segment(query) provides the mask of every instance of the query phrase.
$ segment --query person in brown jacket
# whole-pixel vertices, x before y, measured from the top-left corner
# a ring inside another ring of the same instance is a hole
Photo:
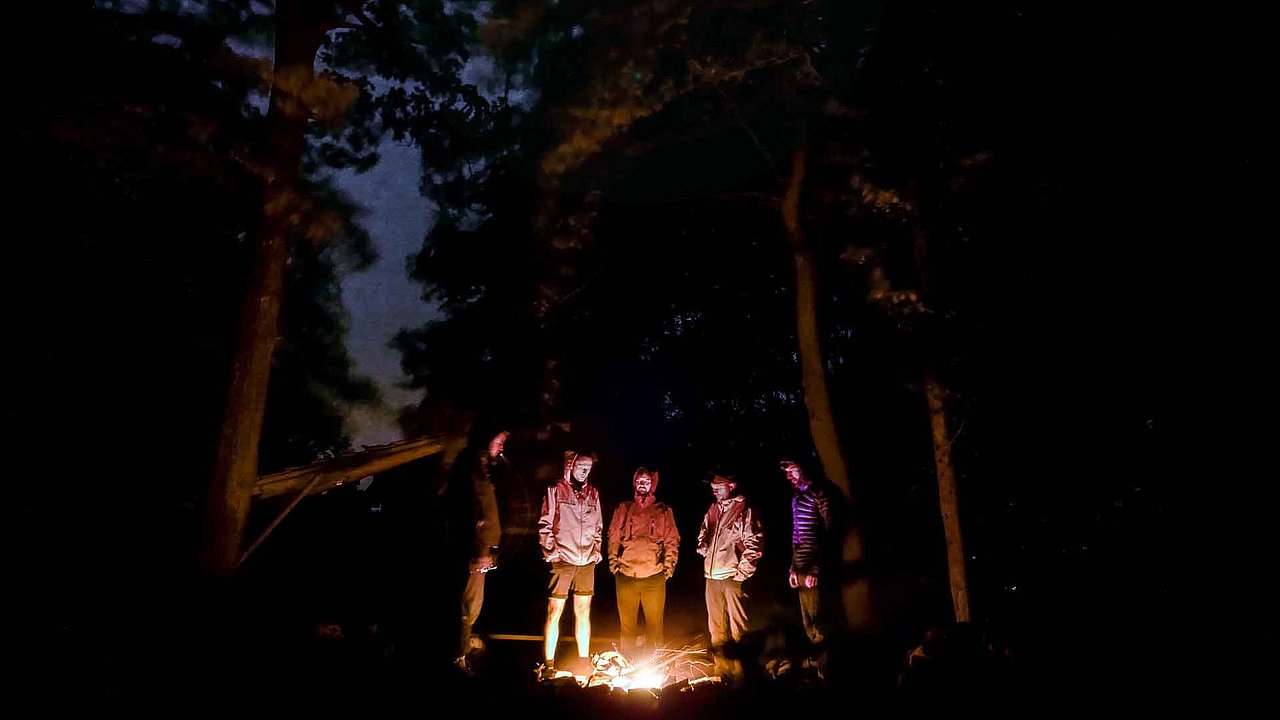
[[[621,652],[625,657],[640,649],[637,643],[638,613],[643,610],[648,638],[647,648],[650,652],[665,645],[664,617],[667,580],[674,574],[678,559],[680,538],[671,506],[654,498],[660,474],[641,466],[633,474],[634,500],[624,501],[614,511],[607,535],[609,568],[614,575],[620,624]]]
[[[502,531],[493,477],[499,466],[505,465],[504,446],[511,432],[505,429],[489,431],[481,426],[476,437],[486,438],[484,447],[473,460],[468,477],[468,485],[471,545],[465,585],[460,598],[460,634],[454,666],[468,675],[472,672],[468,656],[472,649],[472,629],[483,608],[486,574],[497,567],[497,554]]]

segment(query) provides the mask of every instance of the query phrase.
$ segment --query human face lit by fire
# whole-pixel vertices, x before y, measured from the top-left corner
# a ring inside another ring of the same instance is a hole
[[[509,431],[502,431],[493,437],[490,442],[488,448],[488,453],[491,458],[496,458],[500,456],[504,453],[504,449],[505,443],[509,436]]]
[[[571,468],[571,474],[573,479],[580,483],[585,483],[593,467],[594,463],[593,459],[588,456],[581,456],[576,459]]]
[[[798,489],[803,490],[808,484],[799,466],[794,461],[786,460],[780,461],[780,467],[783,471],[785,476],[793,486]]]
[[[721,502],[728,499],[736,486],[733,482],[723,478],[717,477],[712,482],[710,486],[711,491],[717,502]]]

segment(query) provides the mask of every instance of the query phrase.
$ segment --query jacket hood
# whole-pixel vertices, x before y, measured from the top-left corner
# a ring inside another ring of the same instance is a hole
[[[636,482],[641,475],[648,474],[651,479],[651,487],[650,494],[655,496],[659,483],[659,471],[648,470],[645,466],[640,466],[634,471],[632,480],[634,493],[637,489]]]

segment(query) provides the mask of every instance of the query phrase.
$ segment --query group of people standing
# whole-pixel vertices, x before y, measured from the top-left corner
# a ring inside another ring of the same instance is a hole
[[[648,652],[666,647],[664,620],[667,582],[673,577],[680,557],[681,538],[672,506],[656,497],[660,472],[641,466],[631,474],[633,497],[618,504],[606,525],[599,490],[591,479],[597,458],[588,452],[566,452],[562,476],[544,491],[537,526],[541,554],[549,569],[541,678],[554,678],[559,672],[556,655],[565,607],[571,595],[576,654],[562,669],[577,675],[590,674],[591,605],[595,590],[596,566],[605,560],[614,578],[620,627],[620,651],[628,658],[641,651],[639,616],[643,611]],[[740,643],[750,626],[743,585],[755,575],[764,551],[763,532],[759,518],[732,475],[712,472],[707,479],[713,499],[702,518],[695,548],[702,557],[709,645],[719,674],[733,674],[739,670],[724,650],[732,643]],[[825,656],[824,643],[829,630],[819,584],[833,523],[828,494],[791,458],[783,458],[778,466],[791,485],[792,558],[787,581],[797,591],[804,630],[817,656]],[[461,599],[461,635],[455,665],[468,673],[472,628],[483,607],[485,575],[494,568],[501,528],[493,474],[505,460],[504,449],[510,431],[499,428],[487,436],[470,474],[473,536],[466,580]]]

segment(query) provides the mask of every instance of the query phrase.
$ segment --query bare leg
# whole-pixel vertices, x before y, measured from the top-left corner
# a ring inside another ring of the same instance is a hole
[[[545,659],[548,664],[554,664],[559,637],[559,630],[562,613],[566,603],[566,598],[549,598],[546,623],[544,627],[544,645]],[[575,611],[577,606],[575,601]]]
[[[583,596],[574,594],[575,636],[577,643],[579,657],[589,657],[589,648],[591,632],[590,611],[592,595]]]

